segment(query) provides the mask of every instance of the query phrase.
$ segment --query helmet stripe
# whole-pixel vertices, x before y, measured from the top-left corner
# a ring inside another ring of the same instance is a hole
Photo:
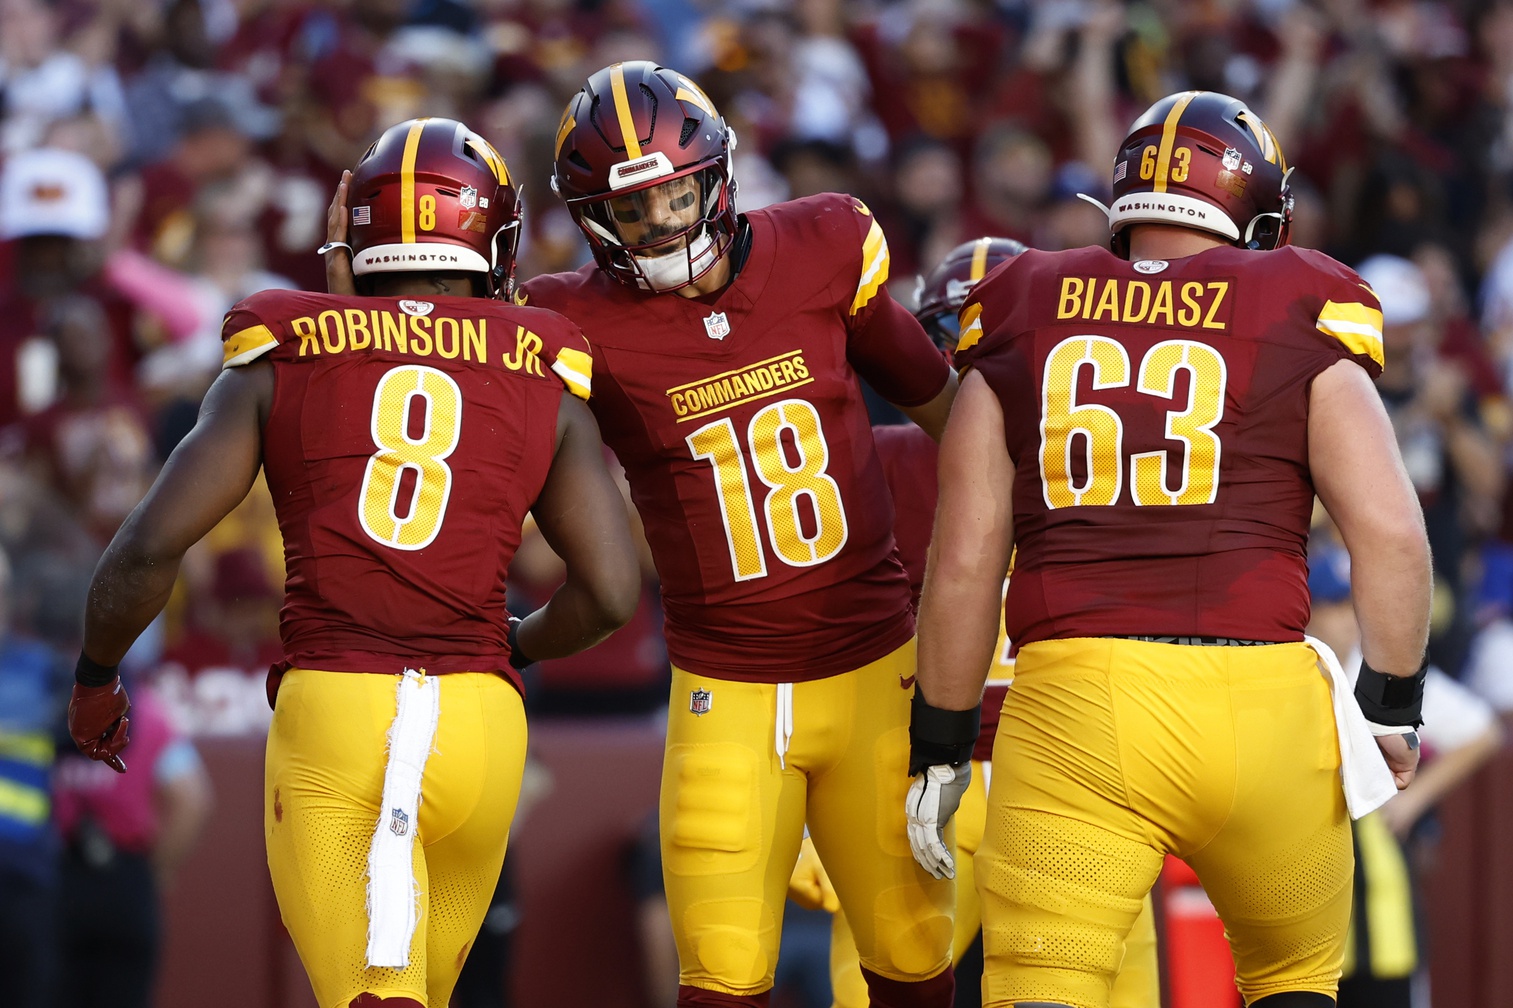
[[[675,100],[692,102],[712,117],[718,116],[712,103],[704,93],[691,81],[679,76],[680,85],[674,95]]]
[[[406,137],[401,166],[400,212],[401,234],[401,242],[408,244],[416,242],[415,213],[415,168],[421,135],[428,119],[417,119],[411,126]]]
[[[981,279],[985,275],[989,250],[992,241],[992,237],[983,237],[976,241],[973,251],[969,273],[969,279],[974,282]]]
[[[554,159],[561,157],[562,148],[565,140],[578,123],[571,113],[571,106],[564,113],[556,134],[554,153]]]
[[[618,123],[622,134],[628,160],[640,159],[642,152],[632,114],[629,105],[622,64],[615,64],[611,69],[611,84],[613,100],[615,105]]]
[[[502,185],[510,185],[510,180],[508,170],[503,158],[489,142],[476,134],[470,134],[464,142],[481,157],[489,167],[498,182]]]
[[[1181,94],[1164,120],[1155,170],[1153,191],[1159,193],[1167,192],[1170,164],[1175,138],[1176,129],[1182,114],[1188,106],[1201,92],[1190,91]]]

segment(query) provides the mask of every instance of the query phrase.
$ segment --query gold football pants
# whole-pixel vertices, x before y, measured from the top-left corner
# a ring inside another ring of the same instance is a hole
[[[975,884],[974,857],[981,844],[986,816],[987,782],[991,774],[991,764],[973,761],[973,777],[952,820],[955,830],[956,893],[952,950],[952,961],[957,964],[976,937],[981,925],[980,905]],[[1148,895],[1128,937],[1111,992],[1110,1008],[1155,1008],[1159,1003],[1159,970],[1154,914]],[[833,915],[830,954],[833,1008],[867,1008],[869,1000],[851,929],[843,911]]]
[[[398,675],[291,670],[282,679],[268,741],[265,769],[265,833],[269,867],[281,915],[309,977],[320,1008],[345,1008],[357,993],[411,997],[436,1008],[446,1005],[497,884],[522,777],[526,747],[526,726],[520,693],[502,677],[487,672],[440,675],[439,719],[432,750],[425,765],[412,861],[419,911],[406,969],[366,967],[368,853],[379,817],[386,762],[386,737],[395,714]]]
[[[660,806],[663,871],[683,984],[735,995],[756,994],[771,988],[777,959],[783,905],[806,823],[841,904],[851,913],[861,964],[882,977],[907,982],[932,978],[950,965],[953,883],[934,879],[914,862],[906,837],[903,804],[907,788],[908,726],[916,650],[912,641],[890,655],[852,672],[792,685],[711,679],[674,668]]]
[[[1086,1008],[1105,1008],[1123,944],[1167,852],[1191,864],[1224,922],[1237,965],[1237,985],[1247,1002],[1282,991],[1336,991],[1350,904],[1353,861],[1329,687],[1306,643],[1259,646],[1190,646],[1101,638],[1035,642],[1022,648],[996,739],[984,843],[975,859],[985,933],[985,1006],[1001,1008],[1017,1001],[1048,1001]]]

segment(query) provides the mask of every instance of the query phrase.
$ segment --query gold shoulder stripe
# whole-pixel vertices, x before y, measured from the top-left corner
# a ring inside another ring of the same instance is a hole
[[[1379,310],[1358,302],[1336,302],[1331,300],[1326,302],[1320,311],[1316,326],[1319,330],[1337,338],[1354,354],[1363,354],[1371,357],[1379,366],[1384,363],[1382,343],[1382,315]]]
[[[551,369],[563,382],[571,394],[583,400],[589,400],[591,392],[592,357],[586,352],[571,348],[563,348],[558,351],[555,361],[551,365]]]
[[[983,335],[983,330],[980,318],[982,311],[981,302],[970,302],[962,308],[959,316],[960,324],[960,337],[955,350],[955,354],[960,354],[980,341]]]
[[[278,343],[278,339],[268,327],[261,324],[243,329],[224,340],[223,351],[223,368],[239,366],[251,362],[274,348]]]
[[[890,258],[886,240],[878,222],[873,219],[863,244],[861,275],[856,294],[848,312],[854,315],[871,300],[888,278]]]

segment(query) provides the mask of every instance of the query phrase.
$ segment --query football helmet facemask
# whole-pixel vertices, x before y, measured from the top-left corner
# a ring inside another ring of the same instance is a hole
[[[613,64],[594,73],[565,109],[557,132],[553,187],[586,237],[598,266],[621,283],[648,291],[672,291],[692,284],[708,273],[729,250],[738,232],[730,161],[736,138],[700,87],[686,77],[646,60]]]
[[[960,337],[959,311],[973,286],[997,265],[1027,250],[1027,246],[1014,239],[995,237],[981,237],[961,244],[952,249],[928,275],[918,278],[915,293],[916,306],[915,315],[931,338],[951,358]]]
[[[1109,207],[1083,196],[1108,213],[1113,252],[1128,257],[1127,227],[1137,223],[1173,224],[1215,233],[1237,247],[1266,250],[1281,247],[1287,242],[1293,204],[1288,177],[1290,172],[1277,140],[1265,123],[1240,100],[1217,92],[1187,91],[1168,96],[1155,103],[1133,124],[1116,157],[1112,181],[1112,202]]]
[[[355,276],[384,272],[467,272],[484,274],[489,296],[508,299],[512,294],[516,251],[519,239],[522,207],[504,160],[489,142],[455,119],[417,118],[389,127],[358,161],[349,185],[349,230]]]

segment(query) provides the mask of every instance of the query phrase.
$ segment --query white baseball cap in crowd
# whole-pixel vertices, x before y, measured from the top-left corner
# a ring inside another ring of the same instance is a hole
[[[73,151],[50,148],[39,148],[19,152],[8,158],[0,168],[0,240],[39,235],[61,235],[82,239],[97,239],[106,232],[109,217],[107,188],[102,172],[88,157]]]
[[[1378,296],[1381,304],[1384,323],[1408,325],[1419,322],[1428,316],[1431,305],[1431,294],[1422,270],[1410,260],[1395,255],[1377,254],[1366,259],[1356,267],[1356,271]]]

